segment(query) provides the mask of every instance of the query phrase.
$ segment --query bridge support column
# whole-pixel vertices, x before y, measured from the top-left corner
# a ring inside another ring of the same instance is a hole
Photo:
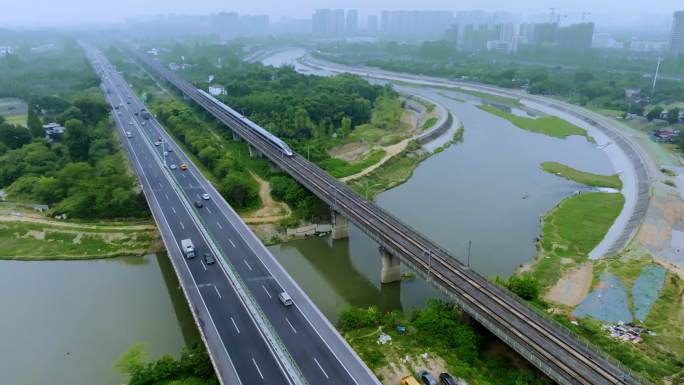
[[[242,138],[234,131],[230,131],[232,132],[232,137],[234,141],[241,141]]]
[[[343,216],[339,213],[333,210],[332,213],[333,221],[332,236],[332,240],[344,238],[349,238],[349,231],[348,222],[347,218]]]
[[[383,248],[379,247],[381,258],[382,265],[381,270],[381,283],[387,283],[399,281],[401,280],[401,266],[399,258],[393,255]]]
[[[255,147],[250,144],[248,146],[249,148],[250,156],[257,158],[261,158],[263,157],[263,153]]]
[[[271,173],[272,172],[276,173],[281,172],[283,171],[281,167],[277,164],[269,159],[268,161],[269,163]]]

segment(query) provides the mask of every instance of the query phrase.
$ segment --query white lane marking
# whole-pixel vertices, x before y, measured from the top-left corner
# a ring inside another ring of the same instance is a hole
[[[168,201],[169,200],[170,200],[167,194],[165,194],[165,195]]]
[[[156,178],[157,178],[156,173],[153,172],[153,174],[155,177]]]
[[[220,222],[216,222],[220,229],[222,229],[222,226],[218,223]]]
[[[189,182],[189,187],[192,188],[192,186]]]
[[[173,212],[176,213],[176,211],[174,207],[172,207]]]
[[[327,378],[329,378],[327,374],[323,369],[314,356],[314,360],[319,367],[326,377]]]
[[[160,183],[159,182],[160,188],[163,188],[162,184]]]
[[[185,174],[183,174],[182,175],[185,179]]]
[[[145,159],[148,160],[148,159],[145,155]]]
[[[252,269],[249,264],[248,264],[246,260],[243,260],[247,266],[250,270],[251,272]]]
[[[201,199],[200,195],[198,194],[196,194],[199,200],[200,199]]]
[[[207,206],[206,210],[211,214],[211,212]]]
[[[262,379],[264,378],[261,372],[254,359],[255,358],[252,358],[253,362],[259,373]]]
[[[232,321],[235,327],[238,332],[239,334],[240,332],[235,322],[231,316],[231,321]]]
[[[286,316],[285,318],[286,320],[291,327],[296,334],[297,332],[293,326],[290,322]]]
[[[216,286],[214,286],[215,289],[220,299],[221,298],[222,298]]]
[[[273,298],[272,297],[265,287],[265,286],[262,285],[262,287],[266,292],[269,297],[269,298]]]
[[[234,243],[233,244],[232,240],[229,240],[233,247],[235,248],[236,247]]]
[[[202,264],[202,265],[206,272],[207,268],[206,265],[203,263]]]
[[[185,229],[183,224],[181,223],[183,222],[179,222],[183,229]]]

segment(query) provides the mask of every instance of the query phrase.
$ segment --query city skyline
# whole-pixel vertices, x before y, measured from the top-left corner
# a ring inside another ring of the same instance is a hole
[[[310,19],[317,9],[356,9],[363,25],[368,15],[380,16],[382,10],[396,10],[455,11],[481,10],[487,12],[521,13],[524,21],[526,17],[548,14],[550,7],[556,7],[556,14],[566,14],[570,17],[578,17],[584,12],[590,13],[590,21],[602,20],[603,23],[624,24],[634,22],[646,25],[659,25],[679,7],[675,0],[657,0],[649,4],[650,15],[632,4],[627,6],[617,0],[598,2],[586,0],[574,1],[558,1],[552,4],[541,1],[512,3],[501,0],[482,0],[475,7],[457,6],[452,2],[444,0],[429,0],[421,3],[417,8],[415,3],[404,0],[389,2],[368,3],[356,0],[327,2],[323,4],[314,4],[300,0],[293,0],[287,3],[268,1],[253,3],[234,3],[229,5],[215,0],[209,0],[198,3],[191,3],[175,0],[163,1],[153,1],[142,3],[131,0],[121,0],[110,4],[88,2],[84,0],[72,0],[60,3],[44,0],[37,0],[30,3],[17,3],[4,7],[0,15],[0,27],[9,28],[37,28],[82,25],[107,25],[123,23],[127,20],[152,18],[159,14],[174,14],[203,15],[222,12],[236,12],[240,14],[261,15],[268,15],[272,21],[279,21],[283,16],[298,19]]]

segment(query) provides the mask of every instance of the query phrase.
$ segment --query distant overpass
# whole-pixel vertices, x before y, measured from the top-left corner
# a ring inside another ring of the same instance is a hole
[[[421,234],[371,202],[367,202],[355,192],[319,168],[300,156],[286,157],[269,142],[253,134],[245,118],[231,114],[198,96],[196,88],[143,53],[129,47],[132,53],[191,98],[206,109],[232,130],[235,137],[247,140],[255,153],[264,156],[275,166],[287,172],[324,201],[334,210],[333,238],[348,234],[346,221],[350,221],[380,244],[383,267],[384,283],[397,279],[401,261],[443,292],[455,303],[554,380],[562,384],[639,384],[645,381],[596,348],[579,338],[544,314],[502,288],[464,266],[454,256]]]

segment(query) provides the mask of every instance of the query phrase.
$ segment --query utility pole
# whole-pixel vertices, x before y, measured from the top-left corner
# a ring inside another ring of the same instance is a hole
[[[467,266],[469,270],[469,265],[471,249],[471,240],[469,240],[468,243],[468,247],[467,262]]]
[[[663,60],[662,58],[658,58],[657,68],[656,71],[654,79],[652,92],[651,101],[653,100],[653,96],[657,79],[659,69],[659,65],[662,60]]]

